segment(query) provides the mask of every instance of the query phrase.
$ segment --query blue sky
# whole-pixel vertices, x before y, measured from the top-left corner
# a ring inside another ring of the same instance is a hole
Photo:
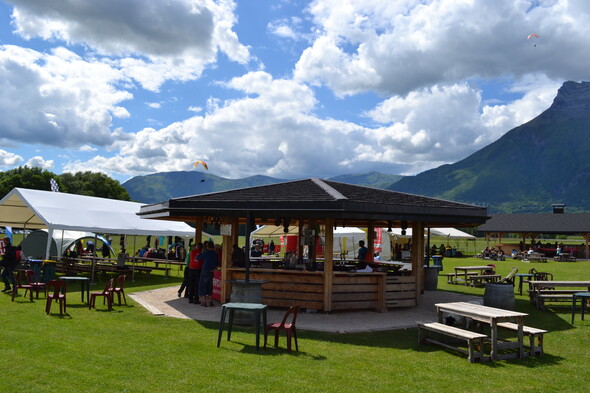
[[[165,171],[192,170],[195,159],[207,161],[210,173],[234,179],[259,174],[282,178],[326,177],[371,171],[410,175],[465,158],[548,108],[564,80],[590,81],[590,53],[587,42],[590,35],[590,3],[586,0],[428,0],[323,0],[307,1],[265,0],[46,0],[0,0],[0,171],[24,165],[40,167],[58,173],[90,170],[103,172],[123,182],[133,176]],[[532,32],[540,37],[526,40]]]

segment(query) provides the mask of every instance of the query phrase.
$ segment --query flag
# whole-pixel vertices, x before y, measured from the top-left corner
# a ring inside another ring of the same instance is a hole
[[[5,228],[6,236],[10,239],[11,245],[13,241],[13,234],[12,227],[6,226]]]
[[[59,187],[55,179],[53,178],[51,178],[50,181],[51,191],[55,192],[59,192]]]

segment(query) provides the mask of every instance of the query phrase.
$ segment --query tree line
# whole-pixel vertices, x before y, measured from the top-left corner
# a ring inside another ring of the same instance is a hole
[[[128,201],[132,200],[131,199],[126,189],[116,180],[102,173],[98,173],[89,171],[72,173],[66,173],[58,175],[50,171],[35,167],[31,168],[25,166],[9,170],[4,172],[0,172],[0,198],[2,198],[15,187],[51,191],[51,185],[50,180],[53,178],[57,184],[60,192]]]

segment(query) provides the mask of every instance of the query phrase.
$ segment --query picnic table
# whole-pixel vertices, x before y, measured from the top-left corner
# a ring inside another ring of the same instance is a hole
[[[574,294],[578,292],[590,291],[590,281],[563,281],[531,280],[529,283],[531,287],[529,294],[531,303],[541,310],[545,310],[545,301],[573,301]],[[570,288],[557,290],[554,288]]]
[[[463,266],[455,267],[455,283],[459,283],[459,277],[463,277],[462,278],[464,285],[468,285],[471,277],[473,276],[473,272],[481,274],[486,271],[493,271],[493,266],[485,266]]]
[[[529,314],[464,302],[453,302],[451,303],[439,303],[435,304],[437,311],[439,323],[443,323],[443,313],[450,313],[466,317],[481,322],[489,324],[490,328],[490,335],[491,349],[490,360],[495,361],[499,359],[514,358],[524,358],[523,332],[524,326],[524,317]],[[507,322],[516,324],[517,342],[504,341],[499,339],[497,330],[498,324]],[[513,349],[518,348],[518,353],[508,353],[500,355],[498,350],[505,349]]]

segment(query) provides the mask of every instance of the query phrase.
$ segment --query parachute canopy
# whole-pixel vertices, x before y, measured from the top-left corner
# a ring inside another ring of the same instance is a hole
[[[200,164],[207,170],[208,170],[208,166],[207,166],[206,162],[205,162],[201,160],[197,160],[196,162],[195,160],[194,167],[196,167]]]
[[[529,34],[527,38],[527,39],[531,39],[533,37],[538,38],[540,37],[536,34]]]

